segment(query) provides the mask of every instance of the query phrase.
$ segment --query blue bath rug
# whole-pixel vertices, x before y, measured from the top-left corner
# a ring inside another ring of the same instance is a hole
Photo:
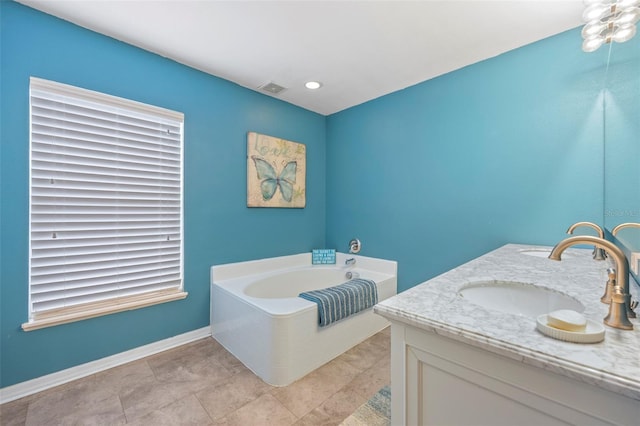
[[[340,426],[389,426],[391,414],[391,393],[389,385],[382,388],[364,404],[357,409],[354,413],[342,422]]]

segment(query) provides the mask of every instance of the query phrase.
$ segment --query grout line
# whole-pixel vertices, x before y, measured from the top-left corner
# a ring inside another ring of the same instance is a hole
[[[214,423],[215,421],[211,414],[203,404],[199,397],[197,395],[198,392],[194,392],[193,395],[194,396],[209,418],[211,423]]]

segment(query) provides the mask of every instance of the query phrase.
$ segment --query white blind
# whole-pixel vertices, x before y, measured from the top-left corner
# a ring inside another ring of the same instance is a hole
[[[183,114],[135,102],[32,77],[30,86],[31,144],[30,209],[30,318],[51,310],[170,289],[182,289],[183,181]]]

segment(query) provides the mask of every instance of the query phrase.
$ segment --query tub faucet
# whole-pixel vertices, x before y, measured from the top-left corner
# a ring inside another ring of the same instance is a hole
[[[612,243],[602,238],[591,236],[573,236],[560,241],[552,250],[549,256],[549,259],[560,261],[562,252],[571,246],[579,244],[592,244],[597,247],[605,249],[611,256],[616,263],[615,274],[615,283],[610,279],[608,283],[612,282],[614,289],[615,297],[615,301],[623,301],[624,309],[615,309],[615,315],[608,315],[605,319],[606,324],[616,328],[629,329],[629,323],[628,318],[635,318],[636,315],[631,306],[631,297],[629,293],[629,267],[627,259],[622,250]],[[613,304],[613,301],[608,302]]]
[[[355,264],[356,263],[356,259],[354,258],[349,258],[345,260],[345,265],[350,266]]]
[[[584,227],[582,226],[590,227],[594,229],[598,232],[598,237],[604,240],[604,230],[598,225],[594,223],[590,222],[577,222],[570,226],[566,232],[568,234],[573,234],[574,230],[579,227]],[[594,247],[593,256],[594,260],[606,260],[606,255],[605,250],[596,246]]]

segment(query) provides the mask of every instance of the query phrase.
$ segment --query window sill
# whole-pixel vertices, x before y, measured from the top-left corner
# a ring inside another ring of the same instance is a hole
[[[106,315],[150,306],[163,303],[184,299],[187,297],[188,293],[181,290],[166,291],[143,295],[139,295],[120,299],[113,301],[97,303],[53,310],[49,312],[37,314],[34,318],[22,325],[23,331],[31,331],[39,329]]]

